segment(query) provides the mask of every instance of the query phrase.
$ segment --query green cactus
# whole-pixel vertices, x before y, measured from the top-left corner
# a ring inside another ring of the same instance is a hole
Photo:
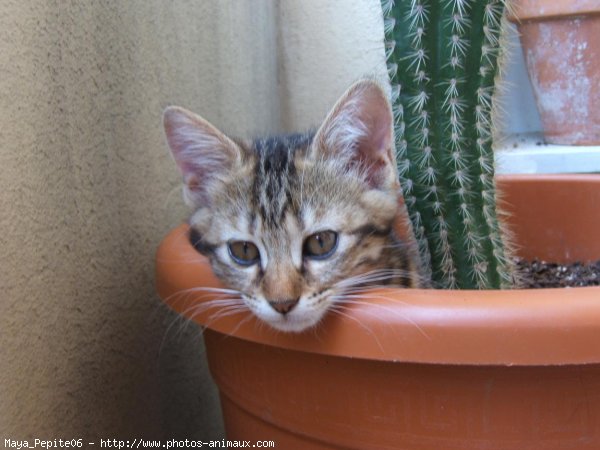
[[[382,0],[386,38],[386,53],[391,84],[399,170],[403,191],[423,261],[430,270],[434,285],[448,288],[475,289],[505,288],[514,285],[514,268],[507,248],[506,235],[497,211],[492,140],[494,134],[493,121],[496,114],[494,98],[499,62],[502,58],[506,7],[504,0]]]

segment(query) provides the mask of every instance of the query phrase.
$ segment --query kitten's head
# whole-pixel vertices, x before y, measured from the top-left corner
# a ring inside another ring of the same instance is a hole
[[[374,81],[361,81],[352,86],[337,103],[316,133],[269,138],[250,142],[233,141],[199,116],[177,107],[170,107],[165,111],[164,120],[167,140],[184,179],[186,201],[196,209],[190,220],[192,242],[199,251],[209,257],[214,273],[229,287],[238,291],[250,310],[273,327],[285,331],[301,331],[316,324],[348,285],[348,279],[380,267],[380,256],[389,236],[396,210],[398,186],[393,147],[392,115],[386,94]]]

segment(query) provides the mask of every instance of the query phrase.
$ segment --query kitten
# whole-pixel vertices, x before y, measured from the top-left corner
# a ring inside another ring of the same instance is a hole
[[[214,273],[230,288],[237,290],[246,305],[255,315],[278,330],[298,332],[314,326],[336,302],[343,301],[343,293],[362,291],[361,287],[372,284],[419,288],[423,284],[419,261],[413,247],[401,242],[394,233],[393,222],[398,210],[399,192],[393,142],[392,113],[385,92],[374,81],[364,80],[353,85],[336,104],[316,133],[298,134],[267,138],[249,142],[230,139],[201,117],[178,107],[168,107],[163,115],[167,140],[176,162],[183,175],[185,200],[196,209],[190,220],[190,240],[197,250],[209,258]]]

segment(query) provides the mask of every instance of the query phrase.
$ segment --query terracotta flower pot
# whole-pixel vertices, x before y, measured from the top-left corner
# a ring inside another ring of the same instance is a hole
[[[299,335],[274,332],[244,314],[211,320],[212,311],[193,316],[197,323],[208,324],[205,335],[210,370],[220,390],[228,439],[274,440],[281,449],[544,449],[600,449],[600,287],[499,291],[373,290],[369,304],[356,305],[348,317],[328,316],[318,328]],[[516,176],[500,178],[522,255],[563,262],[600,259],[600,176]],[[210,299],[204,294],[184,291],[195,286],[219,286],[205,261],[188,243],[185,225],[168,234],[157,253],[157,285],[159,293],[173,308],[190,316],[190,306]]]
[[[526,63],[543,124],[546,141],[556,144],[600,145],[600,1],[593,0],[515,0],[514,7]]]

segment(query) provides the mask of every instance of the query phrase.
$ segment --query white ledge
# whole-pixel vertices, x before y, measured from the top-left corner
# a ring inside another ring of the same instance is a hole
[[[543,137],[535,134],[529,135],[517,135],[507,138],[495,149],[496,167],[496,172],[500,174],[537,174],[580,173],[600,173],[600,146],[576,146],[547,144],[543,142]]]

